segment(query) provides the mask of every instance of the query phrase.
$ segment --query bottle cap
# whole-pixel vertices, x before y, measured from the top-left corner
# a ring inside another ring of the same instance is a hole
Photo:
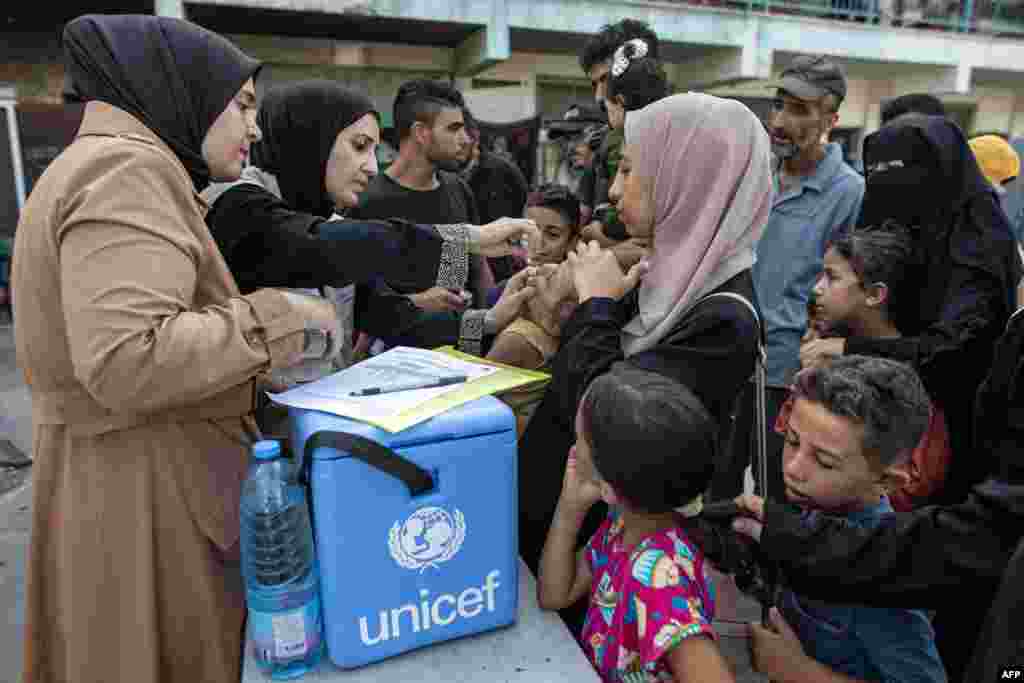
[[[269,460],[281,456],[281,447],[280,442],[273,440],[263,440],[257,442],[253,445],[252,450],[254,457],[259,460]]]

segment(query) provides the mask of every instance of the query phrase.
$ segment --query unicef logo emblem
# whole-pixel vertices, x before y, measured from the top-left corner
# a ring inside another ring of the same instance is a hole
[[[454,557],[462,546],[466,532],[466,524],[463,514],[457,509],[451,515],[447,510],[437,507],[426,507],[416,511],[406,519],[404,523],[396,522],[390,529],[388,542],[390,553],[398,565],[407,569],[424,571],[429,567],[438,568],[440,564],[446,562]]]

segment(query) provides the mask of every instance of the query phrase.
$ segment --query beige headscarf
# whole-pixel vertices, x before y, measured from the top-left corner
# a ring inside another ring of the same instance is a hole
[[[632,170],[652,182],[655,230],[648,271],[639,289],[639,314],[623,328],[622,345],[626,357],[653,348],[702,297],[755,263],[754,249],[770,213],[773,189],[769,140],[761,122],[747,107],[736,101],[695,93],[684,93],[659,100],[642,109],[627,114],[625,125],[626,143],[633,151]]]

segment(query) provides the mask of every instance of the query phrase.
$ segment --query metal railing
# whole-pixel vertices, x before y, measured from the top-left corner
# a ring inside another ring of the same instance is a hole
[[[953,32],[1011,36],[1024,35],[1024,0],[678,0],[688,4],[723,7],[750,12],[812,16],[841,21],[850,21],[873,25],[904,27]]]
[[[860,21],[868,23],[877,23],[879,18],[879,9],[878,0],[749,0],[747,6],[750,11],[774,13],[795,14],[803,14],[825,18],[850,21]]]

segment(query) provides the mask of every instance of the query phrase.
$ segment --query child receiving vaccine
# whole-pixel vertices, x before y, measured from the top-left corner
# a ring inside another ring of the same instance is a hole
[[[541,369],[557,351],[561,324],[559,307],[570,283],[558,283],[553,278],[565,277],[568,271],[557,273],[549,268],[550,277],[538,278],[538,295],[528,302],[525,314],[511,324],[497,336],[488,355],[489,359],[528,369]],[[575,247],[579,231],[580,202],[566,186],[550,184],[543,186],[529,196],[525,216],[534,221],[540,230],[541,239],[530,247],[529,260],[530,266],[556,266],[565,261],[569,252]]]
[[[854,230],[844,234],[830,245],[824,257],[823,270],[813,289],[814,301],[813,322],[801,354],[804,365],[822,364],[830,359],[814,353],[814,339],[852,336],[881,339],[902,337],[890,314],[894,306],[902,305],[908,296],[917,296],[912,284],[907,281],[908,273],[913,272],[913,242],[908,232],[899,225],[889,222],[880,227]],[[932,404],[927,431],[904,465],[910,477],[905,484],[888,492],[894,510],[906,511],[922,505],[941,490],[950,457],[949,438],[944,417],[940,409]]]
[[[538,598],[542,609],[564,609],[589,594],[589,604],[582,634],[583,648],[603,680],[609,683],[663,681],[714,683],[735,680],[719,650],[711,624],[714,614],[714,591],[703,554],[684,532],[684,517],[699,512],[701,493],[707,488],[714,468],[718,427],[697,398],[678,381],[621,362],[593,381],[582,400],[575,421],[576,441],[571,450],[555,515],[543,552],[538,573]],[[609,505],[608,517],[582,550],[577,552],[577,536],[588,509],[601,500]]]
[[[487,356],[490,360],[530,370],[544,370],[558,350],[562,325],[576,306],[570,272],[567,268],[555,269],[576,245],[579,232],[580,202],[567,186],[549,184],[542,186],[528,197],[526,217],[534,221],[540,230],[541,239],[530,246],[529,265],[546,267],[546,274],[538,274],[533,281],[537,294],[526,303],[523,314],[497,336]],[[500,398],[512,407],[517,419],[517,433],[521,435],[545,392],[547,384],[504,392]]]
[[[819,514],[842,517],[848,525],[871,528],[879,525],[892,510],[885,492],[908,479],[903,464],[927,428],[930,402],[919,377],[910,366],[886,359],[853,355],[802,370],[795,377],[792,402],[783,408],[779,420],[784,435],[783,470],[786,500],[805,509],[809,524]],[[857,606],[843,602],[842,580],[837,581],[835,598],[827,601],[808,598],[788,589],[782,591],[777,606],[770,611],[770,628],[751,624],[753,666],[776,683],[855,683],[866,681],[945,683],[947,677],[934,642],[934,632],[925,613],[916,610]]]

